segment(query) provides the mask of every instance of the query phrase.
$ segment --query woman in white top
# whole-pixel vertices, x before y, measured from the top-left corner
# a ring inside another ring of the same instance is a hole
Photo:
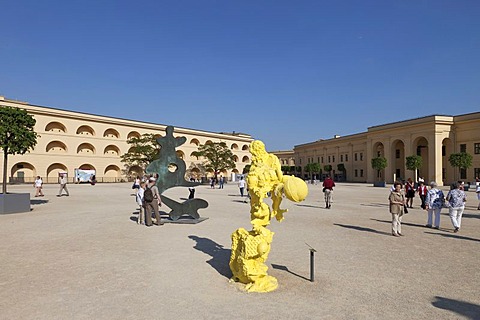
[[[42,191],[43,182],[40,176],[37,176],[35,182],[34,181],[34,186],[36,190],[35,197],[44,196],[43,192]]]

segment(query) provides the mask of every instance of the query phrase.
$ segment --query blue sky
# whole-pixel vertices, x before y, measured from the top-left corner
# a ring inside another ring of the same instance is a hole
[[[460,114],[480,111],[480,0],[347,1],[335,0],[297,1],[202,1],[121,1],[10,1],[0,0],[0,95],[44,106],[217,132],[245,132],[265,142],[268,150],[287,150],[298,144],[365,131],[370,126],[434,114]]]

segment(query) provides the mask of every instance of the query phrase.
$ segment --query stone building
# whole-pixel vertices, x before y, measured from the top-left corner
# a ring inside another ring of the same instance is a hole
[[[99,182],[113,182],[124,181],[142,172],[141,168],[135,167],[126,172],[124,165],[120,160],[120,156],[128,151],[130,145],[126,142],[129,138],[147,133],[152,133],[164,137],[166,125],[103,116],[34,105],[24,102],[15,101],[0,97],[0,106],[10,106],[24,109],[36,119],[35,131],[40,135],[34,150],[24,155],[9,156],[7,169],[9,180],[21,182],[32,182],[37,175],[41,176],[45,182],[56,183],[59,172],[67,172],[70,181],[73,181],[75,169],[90,170],[96,170],[96,177]],[[250,162],[249,143],[254,140],[250,135],[239,133],[217,133],[185,128],[175,127],[174,136],[184,136],[188,139],[185,144],[177,148],[177,155],[185,161],[188,174],[195,176],[205,175],[197,166],[204,161],[193,156],[192,152],[197,151],[199,145],[215,142],[225,142],[233,153],[236,168],[227,172],[220,172],[227,178],[231,177],[232,173],[241,173],[243,169]],[[0,162],[0,169],[3,173],[3,162]],[[0,154],[3,160],[3,150]]]
[[[396,179],[414,178],[414,172],[407,170],[406,165],[406,157],[416,154],[422,156],[423,166],[419,169],[418,176],[428,181],[434,180],[441,185],[449,184],[457,179],[461,179],[468,182],[475,181],[475,177],[480,177],[480,112],[453,116],[445,115],[434,115],[392,123],[369,127],[366,132],[328,139],[302,144],[294,146],[293,154],[286,151],[276,153],[282,163],[292,162],[304,170],[306,164],[315,162],[320,163],[322,168],[329,163],[332,167],[332,174],[339,179],[354,182],[366,182],[385,181],[390,184]],[[472,167],[465,170],[459,170],[452,167],[448,161],[449,154],[463,152],[470,153],[473,157]],[[371,166],[371,159],[381,155],[387,159],[388,167],[378,174]],[[343,164],[345,172],[338,171],[338,164]],[[302,172],[302,176],[307,176],[306,172]]]

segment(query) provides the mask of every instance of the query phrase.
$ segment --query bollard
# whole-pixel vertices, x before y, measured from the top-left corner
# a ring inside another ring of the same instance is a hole
[[[309,247],[310,255],[310,281],[313,282],[314,282],[314,254],[316,251],[316,250],[305,242],[305,244]]]

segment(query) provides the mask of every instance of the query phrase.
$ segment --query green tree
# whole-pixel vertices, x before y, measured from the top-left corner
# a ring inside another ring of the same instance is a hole
[[[242,171],[242,174],[248,174],[250,170],[251,166],[251,164],[249,164],[245,166]]]
[[[371,165],[374,170],[377,170],[377,177],[381,176],[380,175],[380,171],[384,169],[388,166],[387,158],[379,156],[381,157],[373,158],[371,161]]]
[[[337,170],[343,173],[345,180],[346,178],[346,168],[344,164],[345,163],[339,163],[337,166]]]
[[[471,154],[465,152],[462,152],[458,153],[454,153],[449,156],[448,160],[451,166],[455,168],[463,169],[467,169],[471,167],[473,158]]]
[[[313,180],[313,174],[315,173],[319,173],[320,169],[320,164],[318,163],[308,163],[304,168],[306,172],[310,173],[310,179]]]
[[[414,171],[414,181],[417,181],[417,170],[422,167],[423,161],[422,162],[422,157],[418,155],[414,155],[406,157],[406,168],[409,170]]]
[[[330,173],[332,170],[332,165],[328,164],[326,165],[324,165],[324,166],[323,170],[324,169],[326,173],[330,174]]]
[[[121,161],[125,164],[128,169],[127,171],[134,166],[138,166],[144,170],[151,162],[158,159],[160,150],[160,146],[157,142],[154,134],[144,134],[139,137],[133,137],[127,140],[127,142],[130,146],[129,151],[121,156]]]
[[[31,150],[36,145],[38,134],[33,131],[36,121],[32,115],[28,114],[26,110],[5,106],[0,106],[0,147],[3,151],[4,155],[3,164],[3,194],[7,194],[7,169],[8,155],[14,155],[18,154],[22,155]]]
[[[198,146],[198,151],[192,152],[192,155],[198,157],[203,157],[207,160],[203,164],[206,170],[212,170],[216,178],[218,172],[221,171],[235,168],[234,155],[228,147],[225,142],[216,142]]]

